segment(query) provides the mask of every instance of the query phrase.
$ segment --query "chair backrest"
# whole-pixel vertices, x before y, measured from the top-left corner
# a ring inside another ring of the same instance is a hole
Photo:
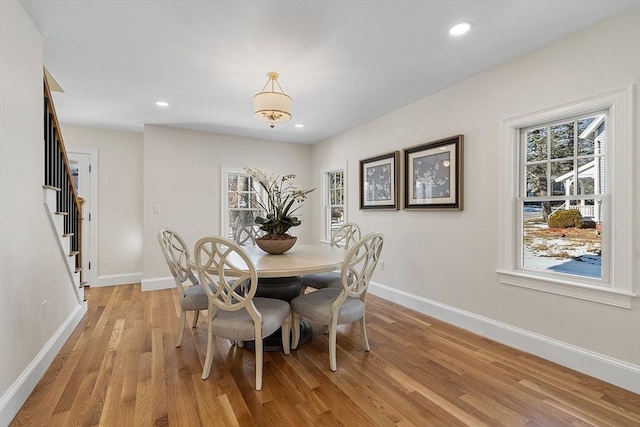
[[[251,225],[246,225],[238,229],[235,234],[234,238],[235,242],[242,246],[255,246],[255,240],[258,236],[255,226]]]
[[[198,285],[199,283],[192,270],[190,264],[190,254],[186,244],[179,234],[172,230],[167,228],[163,228],[158,233],[158,239],[166,261],[174,278],[177,289],[181,296],[184,296],[184,292],[183,283],[189,279],[193,285]]]
[[[341,247],[345,249],[349,249],[349,247],[360,239],[361,235],[361,231],[358,225],[354,223],[346,223],[337,229],[333,234],[331,240],[330,245],[333,246]]]
[[[383,234],[379,232],[373,232],[367,234],[349,249],[345,258],[341,272],[341,278],[343,290],[339,299],[343,302],[348,297],[357,297],[364,299],[370,280],[378,263],[383,245]]]
[[[200,283],[209,299],[209,309],[215,314],[216,309],[231,311],[246,309],[255,321],[261,321],[261,317],[254,306],[252,301],[257,289],[257,274],[254,264],[242,247],[232,240],[222,237],[206,237],[199,240],[196,244],[194,250],[195,267]]]

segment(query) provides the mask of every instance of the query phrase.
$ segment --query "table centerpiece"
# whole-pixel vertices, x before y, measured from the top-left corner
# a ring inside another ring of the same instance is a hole
[[[257,168],[245,167],[245,171],[251,176],[253,180],[259,183],[264,192],[257,192],[256,202],[262,211],[255,217],[255,222],[264,233],[261,237],[256,238],[256,245],[266,252],[272,254],[282,254],[293,247],[298,238],[287,233],[289,229],[301,225],[301,220],[295,214],[307,198],[307,194],[316,189],[302,189],[293,183],[296,174],[276,175],[269,175]]]

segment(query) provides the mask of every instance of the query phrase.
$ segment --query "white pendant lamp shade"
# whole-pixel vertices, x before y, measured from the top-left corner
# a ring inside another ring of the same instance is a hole
[[[291,97],[285,94],[277,80],[278,74],[274,72],[267,73],[269,79],[262,90],[254,96],[254,117],[260,120],[270,122],[270,127],[274,127],[276,123],[289,121],[292,117],[291,112]],[[271,86],[270,91],[265,91],[270,84]],[[275,90],[276,84],[280,91]]]

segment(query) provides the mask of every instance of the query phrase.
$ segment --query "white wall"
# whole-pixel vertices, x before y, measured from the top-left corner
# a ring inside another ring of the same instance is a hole
[[[349,220],[359,223],[364,231],[377,230],[386,234],[382,257],[386,270],[375,272],[374,281],[406,294],[402,297],[423,299],[433,306],[440,304],[528,331],[574,346],[635,365],[636,373],[640,372],[640,303],[636,297],[630,310],[499,284],[496,277],[498,246],[498,156],[501,120],[582,99],[625,87],[640,80],[640,22],[638,8],[541,50],[499,67],[319,144],[313,145],[313,171],[341,163],[346,157],[349,167],[348,182]],[[464,211],[404,211],[394,212],[358,210],[358,160],[450,136],[465,134],[464,194]],[[315,222],[314,232],[320,237],[320,224]],[[319,185],[319,174],[315,174],[314,185]]]
[[[221,227],[221,190],[222,168],[241,168],[245,166],[259,167],[268,172],[279,174],[293,173],[297,175],[295,182],[304,188],[308,188],[312,179],[310,155],[312,149],[307,145],[284,143],[147,125],[144,129],[143,177],[143,190],[144,194],[143,213],[144,232],[143,239],[143,290],[174,286],[157,240],[158,230],[164,227],[172,228],[181,234],[191,248],[200,237],[219,234]],[[301,243],[310,241],[312,222],[305,219],[302,225],[292,230]],[[156,204],[161,206],[161,214],[153,214],[153,208]],[[303,205],[302,214],[310,213],[311,207]]]
[[[0,119],[0,225],[1,230],[0,251],[0,425],[7,425],[24,401],[48,364],[47,355],[47,349],[52,349],[64,326],[79,308],[72,284],[43,204],[44,165],[43,122],[43,50],[41,36],[17,0],[1,0],[0,5]],[[43,319],[41,302],[47,300],[47,318]]]
[[[92,268],[97,268],[97,281],[99,285],[106,285],[139,282],[142,274],[142,149],[142,133],[107,130],[66,125],[62,125],[62,135],[68,150],[74,149],[97,150],[98,167],[93,169],[98,175],[97,214],[91,219],[97,221],[97,253],[98,259],[92,262]]]

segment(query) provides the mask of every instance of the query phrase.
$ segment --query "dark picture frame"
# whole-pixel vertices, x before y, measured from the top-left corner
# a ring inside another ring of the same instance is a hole
[[[399,174],[400,152],[395,150],[394,152],[389,153],[366,159],[360,161],[360,209],[390,209],[395,210],[399,209]]]
[[[404,209],[440,209],[463,210],[463,146],[464,138],[462,134],[404,149]]]

